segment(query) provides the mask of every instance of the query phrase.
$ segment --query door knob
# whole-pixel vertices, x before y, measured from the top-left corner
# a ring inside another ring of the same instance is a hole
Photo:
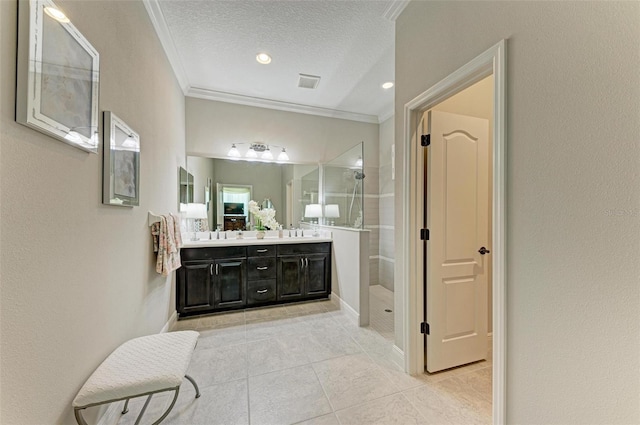
[[[484,255],[490,253],[490,250],[486,249],[484,246],[482,247],[477,251],[482,255]]]

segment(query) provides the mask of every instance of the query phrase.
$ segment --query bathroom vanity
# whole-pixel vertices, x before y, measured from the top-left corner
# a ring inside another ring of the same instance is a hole
[[[180,318],[223,311],[291,302],[328,298],[331,293],[331,239],[322,237],[288,237],[282,238],[272,237],[263,239],[219,239],[190,242],[186,241],[181,251],[182,268],[177,269],[176,308]]]

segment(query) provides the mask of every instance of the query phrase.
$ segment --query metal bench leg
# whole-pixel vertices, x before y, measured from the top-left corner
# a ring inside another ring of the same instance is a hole
[[[121,414],[125,414],[129,411],[128,408],[128,404],[130,399],[126,399],[124,407],[121,413]]]
[[[76,420],[79,425],[88,425],[87,423],[82,416],[81,411],[82,409],[78,408],[74,408],[74,413]]]
[[[135,423],[135,425],[139,425],[140,421],[148,406],[150,402],[153,395],[154,394],[149,394],[149,395],[139,414]]]
[[[160,418],[155,422],[151,425],[157,425],[161,423],[168,415],[173,408],[175,404],[178,397],[180,386],[179,386],[175,388],[175,394],[173,399],[169,407],[168,408]]]
[[[193,378],[188,375],[185,375],[185,379],[186,377],[191,383],[194,387],[196,391],[196,395],[195,398],[199,398],[201,395],[197,384]]]

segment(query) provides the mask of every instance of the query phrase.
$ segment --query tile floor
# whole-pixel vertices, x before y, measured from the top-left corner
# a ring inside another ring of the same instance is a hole
[[[491,360],[431,375],[425,374],[414,377],[405,374],[388,359],[393,342],[369,327],[361,328],[343,311],[330,301],[316,302],[229,313],[179,321],[175,330],[196,329],[201,335],[188,372],[199,384],[202,396],[195,400],[193,386],[185,380],[174,408],[163,424],[207,425],[226,424],[278,425],[283,424],[341,425],[372,424],[491,424]],[[169,395],[155,395],[143,418],[143,423],[150,423],[159,417],[170,401]],[[119,425],[133,424],[144,401],[143,397],[130,402],[130,412],[120,417]]]
[[[370,328],[376,331],[386,339],[393,342],[394,338],[394,315],[393,311],[394,305],[394,293],[381,285],[373,285],[369,287],[370,311]]]

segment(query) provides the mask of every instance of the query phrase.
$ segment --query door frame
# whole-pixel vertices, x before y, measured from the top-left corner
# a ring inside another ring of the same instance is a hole
[[[403,259],[404,313],[403,317],[405,369],[410,374],[422,373],[424,369],[424,335],[420,333],[420,324],[424,318],[423,259],[423,243],[419,234],[423,219],[424,173],[423,155],[416,154],[421,147],[419,137],[416,132],[420,114],[425,110],[438,104],[490,75],[494,76],[493,97],[494,101],[492,157],[493,176],[492,187],[493,194],[492,213],[492,245],[493,335],[493,424],[506,424],[506,316],[507,312],[506,297],[506,144],[506,39],[499,42],[409,102],[404,105],[404,147],[403,164],[404,168],[402,197],[405,207],[403,213]]]

